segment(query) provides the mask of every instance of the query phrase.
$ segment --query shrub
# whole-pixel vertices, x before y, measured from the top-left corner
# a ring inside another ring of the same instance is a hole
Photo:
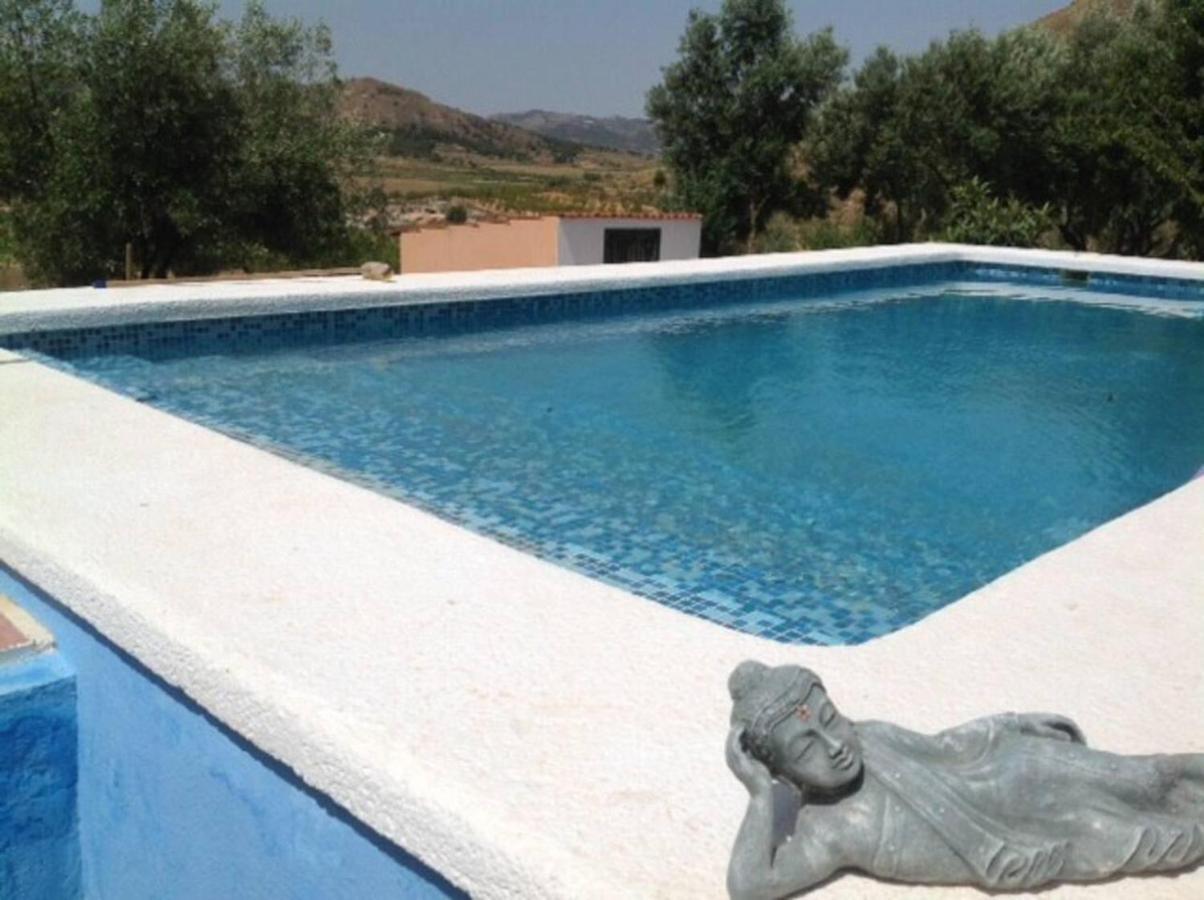
[[[1048,235],[1057,228],[1048,204],[1036,207],[1024,203],[1013,197],[1003,201],[992,195],[989,184],[977,178],[954,187],[951,193],[951,202],[942,236],[944,240],[957,243],[1027,247],[1044,246]]]
[[[792,217],[785,213],[777,212],[770,217],[762,231],[757,234],[755,241],[755,252],[762,253],[790,252],[802,249],[798,224]]]

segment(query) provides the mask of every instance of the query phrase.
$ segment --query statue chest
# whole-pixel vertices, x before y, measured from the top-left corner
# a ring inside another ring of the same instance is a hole
[[[800,808],[791,841],[806,841],[832,861],[836,869],[854,869],[880,877],[895,880],[931,879],[932,871],[958,873],[946,880],[953,883],[964,882],[968,873],[964,863],[938,834],[912,810],[875,782],[868,779],[856,794],[833,803],[810,803]],[[933,861],[940,861],[939,867],[932,868]]]

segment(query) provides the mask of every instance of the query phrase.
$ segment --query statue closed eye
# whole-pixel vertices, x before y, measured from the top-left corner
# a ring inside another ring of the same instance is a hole
[[[728,879],[730,894],[737,899],[787,897],[818,885],[840,870],[853,869],[885,879],[928,884],[969,884],[995,890],[1026,890],[1061,881],[1090,881],[1119,875],[1182,869],[1204,860],[1204,754],[1121,756],[1089,748],[1076,724],[1062,716],[1039,713],[994,715],[930,736],[882,722],[851,722],[839,713],[816,674],[798,666],[769,667],[749,660],[736,668],[728,682],[733,705],[727,748],[728,766],[750,792],[749,804],[733,850]],[[775,787],[793,792],[792,828],[786,841],[775,830]]]

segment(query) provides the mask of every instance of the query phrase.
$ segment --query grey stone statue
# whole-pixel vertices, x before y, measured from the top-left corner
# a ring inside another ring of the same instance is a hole
[[[1060,881],[1082,881],[1189,867],[1204,859],[1204,754],[1123,756],[1090,749],[1074,722],[1059,715],[1006,713],[979,719],[929,737],[886,722],[851,722],[840,714],[816,674],[798,666],[770,667],[749,660],[736,667],[728,682],[733,704],[727,747],[727,764],[751,794],[729,866],[728,889],[735,900],[783,898],[815,888],[841,870],[855,869],[883,879],[926,884],[968,884],[994,890],[1026,890]]]

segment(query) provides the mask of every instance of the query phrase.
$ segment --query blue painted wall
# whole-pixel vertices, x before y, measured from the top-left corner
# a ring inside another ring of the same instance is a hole
[[[162,682],[59,605],[0,566],[0,590],[34,614],[54,635],[77,675],[79,748],[79,812],[84,897],[89,900],[379,900],[465,896],[440,876],[363,825],[327,798],[309,789],[291,772],[216,722],[178,691]]]
[[[4,900],[75,900],[80,894],[80,864],[76,814],[77,763],[75,682],[72,671],[58,654],[46,654],[21,662],[0,665],[0,897]]]

